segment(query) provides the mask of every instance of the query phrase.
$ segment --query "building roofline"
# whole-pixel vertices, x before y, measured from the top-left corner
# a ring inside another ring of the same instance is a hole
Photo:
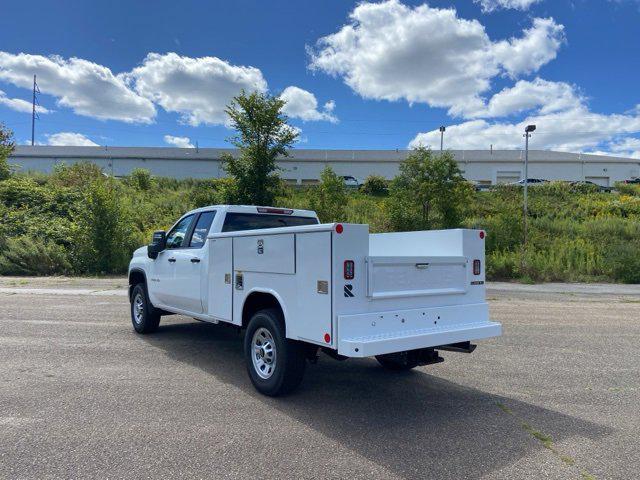
[[[197,148],[153,147],[66,146],[17,146],[10,158],[53,158],[57,160],[71,159],[76,160],[85,158],[89,160],[97,158],[112,159],[195,160],[209,161],[218,160],[224,154],[237,155],[237,149],[227,148]],[[281,157],[278,161],[315,162],[373,162],[378,163],[402,161],[412,151],[399,149],[391,150],[344,150],[322,149],[291,149],[288,157]],[[640,159],[624,157],[542,150],[529,150],[529,161],[534,162],[546,162],[557,163],[581,161],[587,163],[627,163],[640,164]],[[524,150],[450,150],[456,160],[462,163],[505,162],[524,161]]]

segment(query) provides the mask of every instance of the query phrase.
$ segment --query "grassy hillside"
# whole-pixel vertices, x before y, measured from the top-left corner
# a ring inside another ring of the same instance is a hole
[[[72,167],[59,167],[53,175],[31,174],[14,175],[0,183],[0,274],[92,274],[125,272],[132,250],[148,242],[153,230],[167,228],[184,212],[195,207],[224,202],[232,197],[233,185],[227,180],[178,180],[150,177],[146,171],[138,171],[127,178],[115,180],[104,176],[96,166],[83,164]],[[578,189],[559,183],[530,188],[529,244],[525,252],[522,245],[522,193],[519,187],[502,187],[490,192],[475,192],[463,207],[461,226],[486,229],[487,233],[487,268],[490,279],[516,279],[526,281],[609,281],[640,283],[640,188],[625,185],[620,193],[600,193],[587,189]],[[350,191],[333,206],[330,199],[317,195],[317,187],[297,188],[283,187],[276,202],[278,206],[320,209],[324,221],[368,223],[373,232],[392,231],[396,213],[385,193],[372,194]]]

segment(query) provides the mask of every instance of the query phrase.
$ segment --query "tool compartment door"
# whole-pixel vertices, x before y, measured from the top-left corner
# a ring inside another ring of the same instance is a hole
[[[326,232],[296,234],[296,280],[295,313],[292,313],[290,322],[292,337],[325,345],[332,342],[332,299],[331,232]],[[329,343],[324,337],[328,333]]]
[[[233,270],[232,257],[233,259],[232,251],[233,245],[232,238],[218,238],[209,240],[210,246],[209,256],[208,303],[206,313],[213,316],[217,319],[232,322],[232,305],[233,299],[232,280]]]
[[[233,243],[234,269],[239,272],[253,272],[283,274],[288,274],[292,275],[296,273],[295,266],[296,238],[294,234],[268,234],[263,235],[234,237]]]
[[[464,294],[467,290],[467,258],[462,256],[420,257],[396,257],[370,256],[366,258],[367,270],[367,296],[372,299],[383,298],[408,297],[455,294]]]

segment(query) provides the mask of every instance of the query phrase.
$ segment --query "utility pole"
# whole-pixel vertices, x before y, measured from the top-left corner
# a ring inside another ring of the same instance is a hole
[[[445,126],[440,126],[439,129],[441,135],[440,150],[441,154],[443,151],[443,139],[444,133],[446,130]]]
[[[536,125],[528,125],[525,129],[525,154],[524,177],[524,203],[523,207],[524,225],[524,246],[526,251],[527,240],[528,206],[528,154],[529,138],[531,137],[531,133],[536,130]]]
[[[32,126],[31,145],[34,146],[35,138],[35,130],[36,108],[36,91],[37,89],[36,76],[34,73],[33,81],[33,85],[32,106]]]

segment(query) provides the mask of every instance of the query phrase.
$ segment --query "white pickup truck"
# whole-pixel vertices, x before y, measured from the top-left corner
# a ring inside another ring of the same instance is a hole
[[[129,294],[133,327],[137,333],[148,333],[157,329],[161,315],[180,314],[211,323],[224,322],[245,329],[244,348],[248,373],[255,387],[264,394],[276,395],[290,391],[300,384],[307,361],[315,361],[320,350],[337,359],[375,356],[381,365],[390,369],[402,370],[443,361],[438,351],[472,352],[475,347],[470,341],[501,335],[501,324],[490,321],[485,296],[484,231],[466,229],[370,234],[367,225],[337,223],[321,224],[313,211],[265,207],[220,205],[201,208],[184,214],[168,232],[155,232],[152,244],[135,251],[129,267]]]

